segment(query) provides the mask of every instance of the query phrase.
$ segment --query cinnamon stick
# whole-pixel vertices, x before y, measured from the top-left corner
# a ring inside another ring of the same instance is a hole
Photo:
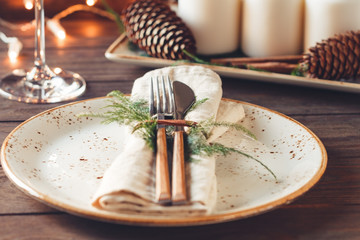
[[[298,64],[287,63],[281,62],[264,62],[260,63],[256,63],[246,64],[246,68],[250,69],[253,68],[262,70],[270,72],[286,74],[290,74],[298,65]]]
[[[268,62],[279,62],[294,63],[298,63],[303,57],[303,55],[285,55],[283,56],[278,56],[264,57],[256,58],[246,57],[226,58],[218,58],[210,59],[211,63],[218,64],[227,65],[231,65],[235,66],[241,64],[257,63]]]
[[[173,120],[171,119],[157,120],[153,119],[155,120],[148,120],[141,122],[140,122],[134,127],[133,132],[137,130],[138,129],[143,126],[143,124],[147,123],[151,123],[156,122],[157,124],[173,126],[178,126],[189,127],[196,126],[197,124],[197,122],[186,120],[176,120],[178,119]]]
[[[197,122],[185,120],[180,120],[176,119],[172,120],[168,119],[170,120],[164,119],[166,120],[157,120],[157,124],[169,125],[174,126],[189,126],[187,127],[196,126],[197,124]]]

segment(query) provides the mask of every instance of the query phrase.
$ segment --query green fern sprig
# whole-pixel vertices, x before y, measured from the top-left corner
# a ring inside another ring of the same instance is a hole
[[[195,96],[195,102],[190,108],[187,112],[190,112],[194,110],[199,106],[208,100],[208,98],[200,99],[202,100],[197,100]]]
[[[103,108],[108,110],[103,113],[89,113],[81,114],[78,116],[94,117],[103,119],[102,123],[108,124],[114,122],[116,122],[121,125],[125,125],[129,126],[133,129],[133,133],[138,134],[145,140],[149,147],[155,151],[156,147],[156,130],[157,124],[155,120],[150,116],[147,101],[142,100],[136,101],[132,101],[130,98],[119,91],[113,91],[108,94],[110,104]],[[243,126],[239,124],[226,122],[216,122],[213,117],[209,119],[201,122],[189,128],[189,133],[187,137],[187,147],[189,155],[201,155],[212,156],[215,154],[219,154],[226,156],[232,153],[237,153],[254,160],[260,164],[271,173],[276,180],[276,175],[265,165],[259,160],[246,153],[231,147],[227,147],[219,143],[209,143],[208,140],[211,135],[211,130],[215,127],[226,127],[233,130],[240,131],[251,138],[256,139],[255,135]],[[188,112],[192,111],[209,99],[197,100]],[[167,126],[166,130],[168,138],[171,138],[174,131],[174,126]]]
[[[108,94],[110,104],[103,108],[109,110],[103,113],[87,113],[78,115],[81,117],[90,117],[101,118],[103,119],[102,123],[107,124],[114,122],[116,122],[121,125],[126,125],[132,127],[134,132],[142,137],[146,141],[148,145],[151,149],[155,149],[155,145],[154,143],[156,138],[155,134],[156,130],[156,122],[149,120],[153,120],[152,119],[149,113],[147,102],[143,100],[136,101],[132,101],[130,98],[119,91],[113,91]],[[143,122],[141,129],[136,127],[139,122]]]
[[[125,27],[121,19],[119,14],[113,9],[110,6],[107,2],[106,0],[101,0],[101,2],[106,10],[107,11],[114,16],[115,21],[118,27],[120,33],[123,33],[125,31]]]
[[[239,124],[224,122],[216,122],[212,120],[208,120],[198,124],[196,127],[191,127],[187,138],[189,153],[195,155],[203,155],[212,156],[215,154],[220,154],[226,156],[232,153],[236,153],[244,156],[253,160],[254,160],[262,166],[277,180],[277,178],[273,171],[261,161],[246,153],[234,148],[225,146],[219,143],[210,143],[206,140],[211,136],[210,130],[213,129],[210,127],[227,127],[231,129],[244,132],[247,135],[255,140],[257,139],[254,134],[244,127]]]
[[[215,120],[212,124],[213,127],[225,127],[239,131],[243,132],[244,133],[248,136],[254,139],[255,140],[257,140],[256,136],[248,129],[242,125],[241,124],[225,122],[215,122]]]

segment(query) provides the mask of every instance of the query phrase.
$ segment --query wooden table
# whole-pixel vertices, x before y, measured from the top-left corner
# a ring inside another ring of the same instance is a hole
[[[224,97],[245,101],[266,107],[283,113],[299,121],[311,129],[323,142],[328,152],[328,167],[320,182],[307,193],[292,203],[258,216],[226,223],[205,226],[160,228],[156,227],[138,227],[105,223],[82,218],[58,211],[30,198],[21,192],[8,180],[3,171],[0,171],[0,239],[173,239],[360,239],[360,95],[292,86],[271,84],[239,79],[223,78]],[[87,81],[88,89],[81,99],[103,96],[112,90],[116,89],[129,94],[134,80],[151,69],[110,62],[104,56],[105,49],[118,37],[116,25],[109,21],[101,19],[72,19],[62,21],[68,35],[67,39],[62,42],[57,40],[47,31],[46,58],[49,66],[60,66],[66,69],[80,73]],[[52,104],[36,105],[20,103],[0,98],[0,141],[3,141],[10,131],[23,121],[40,112],[61,104]],[[0,43],[0,75],[3,76],[16,67],[31,67],[33,63],[33,31],[21,33],[0,28],[10,36],[16,35],[24,42],[24,48],[17,64],[11,65],[6,55],[6,45]]]

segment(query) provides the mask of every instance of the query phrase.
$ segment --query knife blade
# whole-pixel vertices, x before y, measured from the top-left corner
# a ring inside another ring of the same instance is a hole
[[[175,128],[174,139],[173,155],[172,164],[172,200],[173,204],[181,204],[187,201],[186,185],[185,173],[184,150],[184,141],[183,137],[184,129],[182,126],[178,126]],[[195,95],[193,91],[190,87],[183,83],[178,81],[173,81],[173,87],[175,106],[175,119],[181,120],[184,119],[186,113],[195,102]]]

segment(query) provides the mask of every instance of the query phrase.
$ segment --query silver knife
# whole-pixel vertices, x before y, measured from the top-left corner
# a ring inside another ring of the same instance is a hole
[[[182,126],[176,126],[174,136],[173,158],[172,163],[172,200],[173,204],[181,204],[187,201],[186,187],[185,174],[184,149],[184,141],[183,137],[184,129]],[[183,120],[186,113],[195,102],[195,96],[193,91],[190,87],[183,83],[178,81],[174,81],[173,86],[175,105],[175,119]]]

